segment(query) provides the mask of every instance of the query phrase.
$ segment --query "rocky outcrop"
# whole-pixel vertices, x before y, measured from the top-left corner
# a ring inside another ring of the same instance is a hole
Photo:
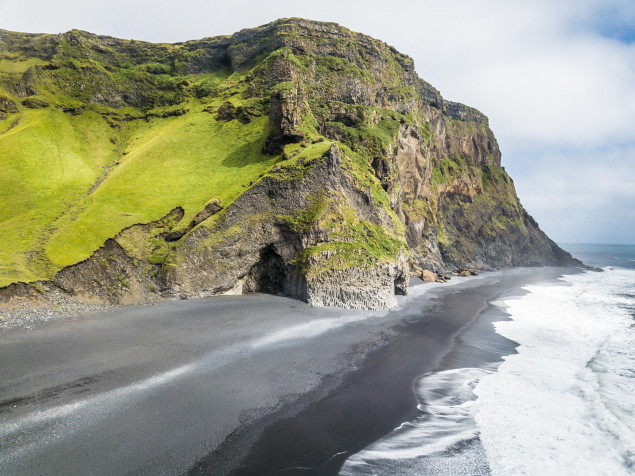
[[[0,112],[3,113],[15,113],[19,112],[18,108],[14,101],[9,98],[4,96],[0,96]]]
[[[123,249],[115,240],[111,238],[93,255],[88,260],[66,268],[57,274],[53,282],[55,286],[71,296],[76,296],[113,304],[134,304],[140,302],[149,302],[157,299],[156,289],[149,275],[130,258]]]
[[[302,121],[302,116],[307,112],[308,107],[302,94],[296,88],[274,91],[271,95],[270,100],[269,123],[269,133],[265,147],[265,151],[272,154],[276,154],[282,152],[285,145],[291,143],[296,143],[306,139],[299,126]]]

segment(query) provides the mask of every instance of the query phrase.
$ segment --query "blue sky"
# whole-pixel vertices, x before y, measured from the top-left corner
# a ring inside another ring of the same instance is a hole
[[[471,105],[486,114],[502,149],[504,165],[513,178],[522,203],[551,237],[559,242],[635,243],[635,0],[449,0],[445,2],[424,0],[363,1],[351,0],[294,1],[288,0],[263,2],[183,0],[179,2],[156,0],[94,2],[84,1],[0,0],[0,28],[20,31],[57,33],[77,28],[118,37],[152,41],[173,42],[231,33],[241,29],[257,26],[282,17],[296,16],[334,22],[383,40],[412,57],[419,75],[439,89],[445,98]]]

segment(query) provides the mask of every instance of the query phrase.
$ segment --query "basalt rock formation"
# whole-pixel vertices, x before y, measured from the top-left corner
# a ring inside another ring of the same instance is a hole
[[[0,143],[10,192],[26,185],[26,198],[0,216],[0,236],[4,241],[26,226],[24,236],[8,249],[0,274],[5,296],[45,282],[81,299],[121,303],[144,302],[166,297],[190,298],[224,293],[263,292],[290,295],[313,304],[373,309],[395,306],[395,294],[406,294],[411,268],[439,273],[458,268],[486,269],[510,266],[581,265],[546,236],[520,204],[512,181],[501,165],[501,151],[484,115],[475,109],[443,99],[439,92],[416,75],[412,60],[382,42],[333,24],[296,19],[286,19],[228,36],[170,45],[121,40],[74,31],[58,35],[29,35],[0,30]],[[27,184],[42,184],[56,163],[67,171],[37,194]],[[42,151],[30,145],[35,138],[44,145]],[[57,155],[45,163],[53,145]],[[19,174],[34,174],[28,182]]]

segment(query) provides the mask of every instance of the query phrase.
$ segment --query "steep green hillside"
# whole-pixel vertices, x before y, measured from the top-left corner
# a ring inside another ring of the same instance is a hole
[[[0,238],[1,286],[14,281],[28,281],[52,277],[57,270],[85,259],[108,239],[129,225],[157,220],[178,205],[184,208],[187,219],[191,219],[212,197],[217,197],[225,204],[231,201],[277,159],[262,153],[267,133],[267,117],[261,117],[246,126],[236,122],[219,123],[197,103],[192,103],[190,114],[168,119],[154,118],[127,121],[125,128],[113,131],[97,112],[89,111],[75,117],[52,108],[29,110],[15,114],[19,124],[0,136],[0,145],[4,160],[0,164],[0,199],[4,205],[0,213]]]

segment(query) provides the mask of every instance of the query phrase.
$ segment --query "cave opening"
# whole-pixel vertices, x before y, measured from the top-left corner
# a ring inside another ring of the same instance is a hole
[[[394,282],[394,295],[407,295],[408,291],[408,287],[409,275],[401,273],[395,277]]]
[[[252,266],[247,278],[246,287],[248,292],[259,292],[277,295],[284,295],[285,268],[285,264],[283,259],[276,251],[273,245],[269,245],[260,251],[260,258],[258,262]]]

